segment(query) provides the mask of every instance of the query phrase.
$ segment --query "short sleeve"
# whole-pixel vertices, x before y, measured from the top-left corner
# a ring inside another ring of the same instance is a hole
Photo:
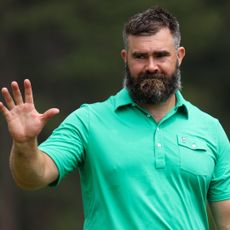
[[[215,134],[217,139],[217,158],[213,176],[209,187],[208,195],[207,197],[209,202],[213,202],[220,201],[228,199],[230,199],[230,144],[227,136],[220,124],[218,121]]]
[[[57,180],[51,185],[53,186],[58,185],[63,178],[68,174],[78,167],[79,165],[83,163],[84,159],[84,155],[87,144],[88,130],[88,111],[87,106],[82,106],[82,107],[71,113],[53,132],[46,141],[39,145],[39,149],[46,154],[53,160],[57,167],[59,172],[59,176]]]

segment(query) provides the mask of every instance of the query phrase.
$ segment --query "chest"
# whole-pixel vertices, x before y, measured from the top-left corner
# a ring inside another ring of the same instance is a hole
[[[154,124],[146,120],[143,122],[120,122],[116,125],[110,125],[110,123],[100,124],[100,129],[92,129],[89,140],[89,144],[86,155],[86,163],[96,174],[105,175],[111,178],[115,181],[123,180],[127,177],[127,182],[136,175],[135,177],[141,180],[153,181],[159,176],[166,180],[173,178],[178,178],[175,180],[183,180],[193,184],[199,182],[199,178],[206,187],[209,183],[215,168],[216,156],[214,150],[209,146],[202,133],[194,133],[186,128],[185,124],[174,127],[168,126],[162,126]]]

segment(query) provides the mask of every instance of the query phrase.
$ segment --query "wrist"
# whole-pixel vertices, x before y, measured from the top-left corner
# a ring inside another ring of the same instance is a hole
[[[38,148],[37,149],[38,144],[37,143],[37,139],[32,139],[34,140],[30,139],[32,140],[25,142],[18,142],[14,140],[13,141],[12,149],[11,150],[11,154],[15,154],[26,157],[33,155],[37,152]]]

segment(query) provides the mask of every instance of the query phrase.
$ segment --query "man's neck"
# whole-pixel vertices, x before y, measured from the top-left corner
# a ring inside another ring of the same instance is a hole
[[[146,109],[148,110],[158,124],[162,119],[171,109],[175,107],[176,103],[176,97],[174,93],[166,102],[159,104],[155,105],[149,104],[142,104],[141,106]]]

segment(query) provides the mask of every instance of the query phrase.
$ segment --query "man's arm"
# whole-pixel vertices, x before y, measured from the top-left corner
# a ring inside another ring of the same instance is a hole
[[[50,157],[38,150],[37,143],[37,137],[49,119],[58,113],[60,111],[55,108],[47,110],[45,113],[41,114],[37,112],[34,105],[31,84],[29,80],[24,80],[24,99],[22,96],[17,82],[11,82],[12,93],[12,97],[7,88],[3,88],[1,92],[5,100],[6,106],[0,102],[0,109],[7,122],[9,132],[13,140],[13,143],[10,155],[10,166],[12,174],[17,184],[21,187],[27,189],[35,189],[43,187],[57,179],[58,175],[58,171],[55,164]]]
[[[38,149],[36,143],[13,143],[10,155],[10,166],[11,172],[16,183],[20,187],[24,189],[38,189],[46,186],[57,179],[58,175],[58,171],[56,166],[52,159],[46,154],[45,154]]]
[[[216,202],[211,202],[209,203],[212,214],[216,225],[218,230],[230,230],[230,199],[228,200],[227,200]]]

